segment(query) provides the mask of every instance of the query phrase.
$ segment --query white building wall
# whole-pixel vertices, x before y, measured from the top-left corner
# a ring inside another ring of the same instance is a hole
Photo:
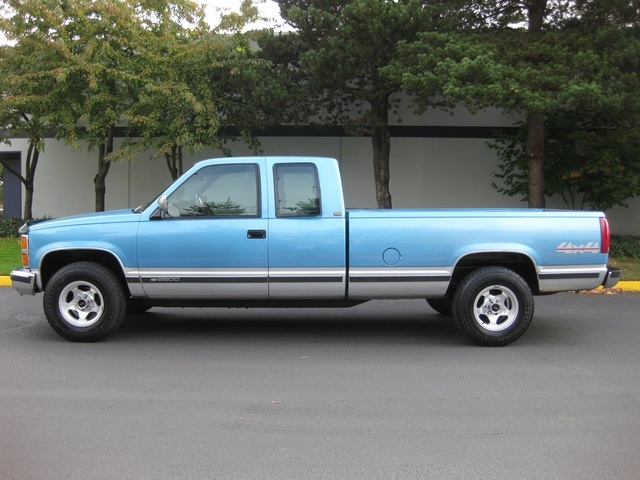
[[[517,199],[502,196],[491,187],[497,167],[496,153],[486,146],[487,139],[467,138],[403,138],[392,138],[390,188],[394,207],[527,207]],[[93,179],[97,170],[97,151],[88,151],[86,146],[76,151],[61,142],[48,138],[37,169],[33,212],[36,217],[47,215],[55,217],[94,211],[95,200]],[[317,155],[339,158],[342,172],[347,206],[351,208],[376,208],[373,174],[371,138],[355,137],[265,137],[261,139],[264,155]],[[153,198],[169,184],[171,179],[163,158],[153,159],[150,152],[140,154],[133,162],[114,162],[107,177],[106,209],[132,208]],[[454,115],[438,111],[430,111],[421,116],[411,115],[409,107],[402,107],[394,120],[397,125],[500,126],[513,125],[513,119],[496,110],[474,116],[460,108]],[[629,201],[630,208],[615,208],[608,212],[613,233],[640,235],[640,197]],[[11,145],[0,145],[0,151],[20,151],[24,161],[28,143],[23,139],[14,139]],[[222,155],[220,151],[208,150],[185,158],[185,170],[198,160]],[[247,147],[239,143],[231,145],[234,156],[253,155]],[[561,199],[553,199],[548,202],[549,208],[566,208]]]

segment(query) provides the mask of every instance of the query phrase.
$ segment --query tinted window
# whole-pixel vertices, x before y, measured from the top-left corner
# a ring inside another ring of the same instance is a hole
[[[168,198],[169,214],[173,217],[251,217],[259,216],[259,205],[258,172],[257,165],[216,165],[202,168],[188,179],[175,191]]]
[[[276,188],[276,215],[279,217],[300,217],[317,216],[321,214],[320,204],[320,194],[316,169],[314,164],[280,164],[275,166]]]

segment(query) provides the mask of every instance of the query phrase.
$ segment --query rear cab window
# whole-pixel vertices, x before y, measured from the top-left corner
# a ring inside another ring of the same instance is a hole
[[[317,169],[313,163],[295,163],[293,164],[275,164],[274,169],[276,204],[276,217],[314,217],[321,216],[321,200]]]

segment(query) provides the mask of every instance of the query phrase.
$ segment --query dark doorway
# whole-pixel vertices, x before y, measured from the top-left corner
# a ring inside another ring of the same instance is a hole
[[[3,215],[9,217],[22,217],[22,183],[19,178],[14,175],[7,167],[21,174],[21,156],[20,152],[0,152],[0,157],[4,164],[0,178],[2,182],[2,196],[0,203],[3,209]]]

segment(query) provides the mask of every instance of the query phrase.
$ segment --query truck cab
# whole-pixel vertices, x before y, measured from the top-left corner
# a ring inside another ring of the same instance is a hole
[[[150,299],[241,299],[246,300],[303,298],[344,299],[346,295],[346,217],[337,163],[319,159],[277,158],[253,158],[244,160],[232,159],[199,164],[184,175],[185,179],[163,194],[158,207],[151,207],[141,215],[136,253],[138,269],[128,273],[129,285],[139,281],[140,294]]]

